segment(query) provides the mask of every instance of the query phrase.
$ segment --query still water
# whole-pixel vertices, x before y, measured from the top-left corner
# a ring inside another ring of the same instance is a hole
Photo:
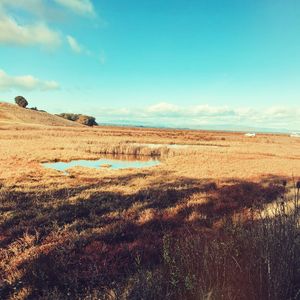
[[[109,169],[113,170],[133,168],[143,168],[156,166],[160,164],[160,161],[155,159],[142,160],[136,159],[138,158],[128,160],[122,159],[109,159],[104,158],[97,160],[75,160],[68,162],[43,163],[44,168],[49,168],[64,172],[68,169],[72,167],[76,167],[76,166],[93,168],[100,169]]]

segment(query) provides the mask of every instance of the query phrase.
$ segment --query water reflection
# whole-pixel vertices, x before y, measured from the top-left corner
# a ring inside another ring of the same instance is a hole
[[[130,155],[105,155],[105,157],[98,160],[75,160],[68,162],[43,163],[43,167],[54,169],[60,171],[65,171],[70,168],[78,166],[83,167],[93,168],[100,169],[109,169],[116,170],[120,169],[139,168],[151,167],[156,166],[160,164],[159,160],[143,156],[139,157]]]

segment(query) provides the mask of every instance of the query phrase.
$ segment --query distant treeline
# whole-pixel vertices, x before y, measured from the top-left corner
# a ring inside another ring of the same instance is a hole
[[[94,117],[80,114],[66,113],[60,113],[62,114],[57,114],[57,116],[64,118],[71,121],[77,122],[84,125],[90,126],[94,126],[98,125],[95,118]]]

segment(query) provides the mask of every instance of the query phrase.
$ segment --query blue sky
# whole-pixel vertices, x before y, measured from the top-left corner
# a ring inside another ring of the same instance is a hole
[[[296,0],[218,0],[163,0],[133,0],[129,1],[117,0],[0,0],[0,100],[12,102],[16,95],[24,95],[31,105],[54,113],[65,112],[78,112],[95,115],[99,122],[205,128],[218,126],[228,128],[251,127],[300,130],[300,2]]]

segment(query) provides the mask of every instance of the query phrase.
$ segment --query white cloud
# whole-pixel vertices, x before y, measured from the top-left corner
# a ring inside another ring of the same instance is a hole
[[[83,47],[79,44],[75,38],[69,35],[65,38],[67,38],[67,41],[70,47],[73,51],[77,53],[81,53],[83,51]]]
[[[36,78],[31,75],[17,76],[11,76],[9,75],[4,71],[0,69],[0,90],[9,90],[13,89],[30,90],[44,90],[46,91],[59,89],[59,85],[57,82],[53,81],[44,81]]]
[[[190,109],[190,112],[196,115],[205,115],[209,116],[220,115],[235,115],[236,113],[231,109],[226,106],[210,106],[206,104],[207,105],[199,105],[195,106]]]
[[[300,130],[300,109],[292,107],[266,107],[263,109],[257,109],[246,107],[239,107],[235,108],[224,106],[214,106],[205,104],[189,106],[177,105],[171,103],[163,102],[142,108],[121,108],[117,109],[105,108],[99,110],[97,107],[93,108],[94,115],[106,122],[116,124],[130,124],[154,126],[162,126],[211,129],[247,130],[246,128],[255,128],[283,129]]]
[[[275,107],[271,107],[266,110],[266,113],[268,116],[281,118],[291,114],[297,113],[297,109],[295,112],[294,110],[292,111],[286,107],[282,107],[276,106]]]
[[[179,109],[180,108],[176,105],[164,102],[162,102],[151,106],[147,108],[148,111],[152,113],[164,113],[177,112]]]
[[[2,5],[3,9],[5,7],[11,9],[21,9],[31,14],[39,16],[44,16],[46,13],[48,9],[45,4],[46,3],[42,0],[25,0],[27,1],[21,0],[0,0],[0,9]]]
[[[64,35],[53,29],[49,24],[53,20],[62,13],[66,7],[75,12],[83,14],[95,15],[94,6],[90,0],[53,0],[60,5],[53,6],[45,0],[29,0],[25,1],[21,0],[0,0],[0,44],[17,46],[21,47],[36,46],[41,46],[47,50],[57,48],[65,38],[69,46],[72,51],[78,54],[83,54],[93,58],[103,65],[106,61],[106,57],[103,51],[98,54],[96,54],[78,42],[75,37],[68,35]]]
[[[71,10],[76,13],[83,15],[95,15],[95,12],[94,7],[91,1],[89,0],[54,0],[56,3],[61,5]]]
[[[20,24],[12,17],[6,15],[0,12],[0,44],[6,44],[22,46],[41,45],[46,46],[52,48],[59,46],[60,42],[61,42],[59,33],[50,29],[46,24],[42,23],[38,23],[27,25]]]
[[[106,57],[104,51],[101,51],[98,57],[95,53],[94,53],[79,43],[73,36],[67,34],[66,39],[69,46],[72,51],[78,54],[83,54],[93,58],[97,60],[101,64],[105,64],[106,62]]]

